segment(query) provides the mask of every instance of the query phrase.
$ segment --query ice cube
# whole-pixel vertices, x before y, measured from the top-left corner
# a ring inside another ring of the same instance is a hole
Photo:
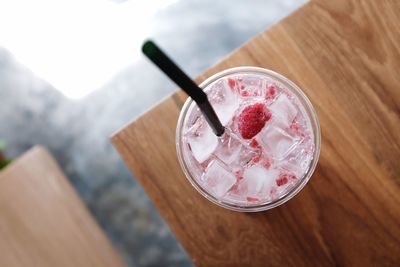
[[[268,155],[274,159],[280,160],[285,158],[293,149],[295,149],[300,140],[300,137],[293,135],[279,127],[276,123],[276,121],[272,121],[269,125],[262,130],[256,137],[257,141],[262,147]]]
[[[237,163],[239,165],[237,166],[243,167],[251,163],[255,158],[260,157],[261,151],[259,148],[253,148],[248,145],[243,145],[240,152],[240,156]]]
[[[280,172],[279,176],[276,180],[276,184],[277,186],[273,191],[272,197],[276,197],[284,195],[288,190],[290,188],[295,184],[297,183],[298,179],[292,172],[285,170],[280,170]]]
[[[301,179],[304,174],[305,170],[306,169],[303,169],[299,162],[284,162],[278,167],[284,172],[285,172],[289,173],[293,175],[298,179]]]
[[[205,189],[211,193],[215,197],[219,198],[225,195],[229,190],[236,182],[236,178],[234,174],[230,172],[224,167],[222,163],[221,163],[214,159],[207,168],[203,176],[204,183]]]
[[[290,127],[291,124],[294,119],[297,115],[298,114],[298,110],[291,100],[288,98],[286,94],[282,93],[269,108],[272,113],[272,118],[276,121],[280,123],[281,127],[286,128]]]
[[[271,191],[275,186],[275,180],[279,175],[279,171],[272,169],[268,170],[263,167],[259,165],[255,165],[246,169],[243,174],[243,180],[240,181],[238,188],[238,192],[243,195],[250,197],[261,197],[263,198],[268,197]]]
[[[218,158],[225,163],[225,164],[230,165],[240,157],[241,150],[243,145],[242,144],[236,136],[232,134],[227,130],[226,130],[215,153]]]
[[[223,125],[226,126],[232,118],[239,105],[238,97],[234,90],[228,84],[227,80],[220,80],[213,84],[208,93],[208,97],[218,117]]]
[[[304,174],[308,168],[311,160],[312,158],[312,152],[310,149],[310,144],[307,142],[301,142],[288,156],[287,162],[283,163],[282,167],[290,171],[295,174],[297,178],[301,178]]]
[[[201,163],[208,159],[213,152],[214,152],[217,147],[218,143],[218,139],[216,135],[215,135],[210,127],[206,122],[202,120],[198,120],[192,127],[187,135],[187,141],[194,157],[199,163]]]
[[[242,97],[251,97],[264,96],[265,92],[264,88],[265,86],[265,80],[262,76],[254,75],[244,75],[240,80],[239,78],[237,82],[238,84],[238,88],[239,92]]]

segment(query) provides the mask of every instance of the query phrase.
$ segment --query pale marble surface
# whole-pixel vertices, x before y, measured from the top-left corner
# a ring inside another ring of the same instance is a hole
[[[175,86],[143,57],[118,74],[105,86],[81,100],[73,101],[65,98],[44,81],[34,76],[28,69],[17,62],[9,51],[0,48],[0,137],[8,142],[7,156],[15,157],[35,144],[42,144],[50,149],[91,211],[130,266],[191,266],[192,264],[148,198],[110,144],[109,135],[148,109],[173,91]],[[264,0],[242,1],[181,0],[170,6],[158,14],[152,24],[152,30],[149,34],[185,68],[190,75],[196,76],[235,48],[291,12],[306,1],[302,0],[282,0],[268,1]]]

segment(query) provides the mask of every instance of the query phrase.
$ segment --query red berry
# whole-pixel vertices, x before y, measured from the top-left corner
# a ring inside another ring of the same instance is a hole
[[[228,84],[232,91],[233,89],[234,91],[235,85],[235,80],[232,78],[228,78]]]
[[[273,85],[268,85],[266,89],[266,94],[265,98],[268,99],[273,99],[275,96],[277,92],[276,86],[272,84]]]
[[[286,185],[284,184],[288,183],[289,179],[293,180],[297,179],[295,175],[286,173],[282,173],[284,174],[281,174],[279,178],[276,180],[276,184],[279,186]]]
[[[270,158],[265,158],[263,162],[263,164],[264,168],[269,169],[271,165],[271,163],[269,159]]]
[[[280,177],[276,180],[276,182],[277,186],[281,186],[286,184],[288,183],[288,179],[287,176],[282,176]]]
[[[250,142],[249,146],[250,144],[250,147],[256,148],[260,147],[259,143],[254,139]]]
[[[254,156],[252,160],[254,164],[255,163],[258,163],[260,161],[260,157],[261,156],[257,155],[255,156]]]
[[[241,135],[245,139],[251,139],[261,131],[265,124],[272,116],[271,112],[267,109],[263,103],[258,103],[253,105],[247,106],[241,113],[238,118],[238,129]]]
[[[257,198],[250,197],[246,197],[246,200],[249,202],[256,202],[260,200]]]
[[[276,94],[276,90],[275,86],[271,86],[269,89],[269,92],[271,95],[275,95]]]

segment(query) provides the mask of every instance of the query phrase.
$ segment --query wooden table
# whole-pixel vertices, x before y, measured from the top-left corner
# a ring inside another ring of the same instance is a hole
[[[110,267],[121,267],[125,266],[74,190],[50,154],[44,148],[36,147],[25,154],[0,172],[0,267]]]
[[[257,36],[199,77],[198,82],[219,71],[234,66],[253,65],[271,69],[283,74],[300,86],[310,99],[317,111],[322,129],[322,149],[318,167],[310,182],[300,194],[283,206],[266,212],[247,214],[229,211],[216,206],[198,194],[185,178],[178,164],[175,149],[175,131],[178,115],[186,96],[179,92],[172,95],[145,114],[115,134],[112,139],[115,146],[162,214],[197,266],[400,266],[400,1],[355,0],[311,1],[283,21]]]

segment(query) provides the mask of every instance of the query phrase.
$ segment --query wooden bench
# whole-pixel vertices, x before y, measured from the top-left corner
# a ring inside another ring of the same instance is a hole
[[[9,267],[104,267],[121,267],[125,266],[102,231],[90,214],[48,151],[41,147],[35,147],[12,163],[0,172],[0,266]]]

